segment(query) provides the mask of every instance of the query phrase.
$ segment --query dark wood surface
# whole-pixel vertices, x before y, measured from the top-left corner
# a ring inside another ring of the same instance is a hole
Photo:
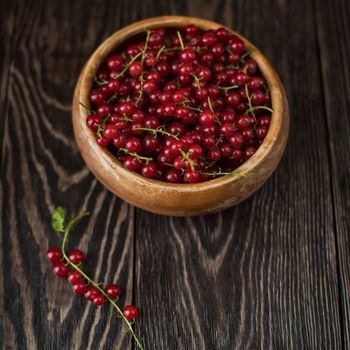
[[[51,228],[50,215],[56,205],[61,204],[73,215],[87,208],[93,214],[75,229],[69,244],[87,251],[86,271],[102,282],[119,282],[126,290],[120,304],[132,302],[140,306],[141,315],[136,324],[136,331],[142,335],[146,349],[350,349],[350,343],[350,103],[350,71],[348,58],[350,54],[350,3],[344,0],[326,1],[249,0],[227,1],[215,0],[113,1],[1,1],[0,21],[0,139],[1,145],[0,234],[0,349],[130,349],[134,347],[121,322],[109,307],[97,308],[72,294],[68,284],[54,277],[45,256],[47,246],[61,242]],[[191,15],[215,20],[231,27],[245,35],[265,53],[277,70],[287,90],[291,114],[291,129],[289,142],[280,166],[268,182],[253,197],[236,207],[211,216],[192,218],[173,218],[155,215],[133,208],[106,191],[87,170],[74,144],[70,116],[70,107],[74,86],[84,62],[101,41],[117,29],[136,20],[166,14]]]

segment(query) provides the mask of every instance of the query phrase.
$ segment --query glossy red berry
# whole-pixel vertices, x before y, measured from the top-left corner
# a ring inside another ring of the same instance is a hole
[[[133,62],[129,67],[129,72],[131,76],[136,77],[140,77],[143,72],[144,71],[143,66],[141,62],[135,61],[137,62]]]
[[[73,290],[75,294],[80,295],[84,295],[86,293],[87,289],[86,285],[84,284],[86,283],[78,283],[73,285]]]
[[[78,271],[74,270],[73,270],[69,272],[68,277],[68,281],[73,285],[77,284],[81,284],[84,283],[84,280],[82,276]]]
[[[137,307],[133,305],[128,305],[124,307],[123,313],[125,317],[126,318],[130,321],[131,321],[135,320],[138,316],[139,315],[139,311]]]
[[[99,306],[103,305],[105,301],[104,297],[100,294],[97,294],[93,299],[93,303],[97,306]]]
[[[90,301],[93,301],[96,296],[100,295],[100,293],[95,287],[91,286],[89,286],[84,294],[85,298]]]
[[[54,273],[57,277],[64,278],[66,278],[68,275],[68,268],[63,261],[59,261],[55,263],[54,264],[53,269]]]
[[[61,249],[57,247],[49,247],[47,251],[47,257],[50,262],[54,264],[55,264],[61,261],[62,259],[63,258]]]
[[[115,299],[119,298],[122,293],[122,291],[120,287],[118,285],[114,284],[110,284],[106,286],[105,291],[109,298],[110,297],[111,299]]]
[[[68,252],[68,256],[70,260],[73,264],[78,265],[84,263],[85,259],[85,255],[84,254],[81,250],[77,249],[73,249]]]

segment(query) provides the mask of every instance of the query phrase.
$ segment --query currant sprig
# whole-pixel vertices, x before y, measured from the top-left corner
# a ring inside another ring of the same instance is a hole
[[[159,127],[155,129],[143,127],[134,128],[134,130],[145,131],[152,133],[155,136],[157,136],[158,133],[161,134],[174,138],[175,140],[179,140],[179,138],[175,135],[168,132],[164,130],[164,126],[159,126]]]
[[[120,288],[116,285],[108,285],[105,291],[101,286],[101,283],[97,283],[84,272],[80,267],[85,258],[83,254],[80,250],[73,250],[67,253],[66,248],[68,243],[69,235],[74,226],[84,218],[89,215],[89,212],[85,211],[74,217],[65,223],[65,210],[61,207],[57,207],[54,211],[52,217],[52,226],[55,231],[63,235],[60,252],[58,248],[49,248],[47,254],[49,261],[53,263],[54,271],[58,277],[68,277],[68,266],[77,272],[71,272],[68,278],[69,282],[73,284],[74,290],[77,294],[85,294],[88,299],[91,300],[88,295],[88,290],[86,290],[85,283],[89,286],[91,286],[100,294],[95,294],[94,304],[101,306],[104,302],[103,298],[109,302],[127,325],[128,331],[134,340],[139,350],[144,350],[143,346],[134,331],[132,325],[135,319],[138,315],[138,310],[135,306],[131,305],[126,306],[123,312],[116,302],[120,294]],[[82,277],[84,284],[80,284]]]

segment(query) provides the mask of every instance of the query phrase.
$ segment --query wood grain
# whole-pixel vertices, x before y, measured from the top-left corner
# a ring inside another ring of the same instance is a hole
[[[319,54],[322,72],[324,95],[324,103],[327,119],[329,152],[331,156],[330,169],[332,180],[335,226],[337,234],[337,256],[339,277],[340,309],[345,350],[350,348],[350,227],[350,218],[349,214],[350,204],[350,145],[349,141],[350,131],[350,123],[349,119],[350,111],[349,101],[350,91],[350,71],[348,61],[350,54],[350,28],[349,24],[350,6],[347,1],[336,1],[330,6],[326,2],[323,7],[315,0],[318,39],[319,45]],[[335,32],[342,34],[332,38],[328,35]],[[336,74],[336,80],[334,74],[340,68],[343,74]]]
[[[88,251],[87,272],[106,282],[119,282],[127,289],[121,303],[134,301],[142,309],[136,328],[143,335],[146,349],[349,349],[349,166],[349,105],[349,68],[347,62],[349,50],[349,4],[344,0],[340,0],[327,4],[323,1],[272,1],[234,0],[96,1],[49,1],[26,2],[5,0],[1,2],[0,20],[0,216],[0,349],[132,349],[133,345],[123,331],[120,321],[108,307],[98,309],[73,295],[66,282],[54,278],[45,257],[47,246],[60,243],[59,237],[51,230],[50,215],[55,205],[63,204],[72,215],[86,208],[92,212],[91,218],[85,220],[73,231],[71,245]],[[117,29],[138,19],[165,14],[195,15],[221,22],[244,34],[262,50],[277,69],[287,89],[291,110],[291,133],[285,156],[277,171],[264,187],[249,200],[234,208],[215,215],[190,219],[162,217],[133,209],[103,189],[85,167],[74,143],[70,119],[70,107],[74,86],[83,64],[100,42]]]
[[[73,141],[69,111],[74,84],[81,66],[100,38],[108,34],[99,20],[107,9],[99,10],[97,4],[86,11],[83,3],[59,6],[59,1],[48,6],[45,2],[37,2],[24,6],[12,6],[1,20],[8,25],[3,27],[14,44],[12,58],[7,60],[9,74],[5,110],[5,116],[1,149],[1,246],[4,253],[1,257],[1,298],[4,324],[1,328],[4,336],[1,348],[12,349],[91,349],[130,348],[130,340],[115,313],[108,307],[98,309],[73,295],[68,283],[54,277],[46,260],[45,253],[48,245],[60,244],[60,239],[51,228],[50,215],[55,205],[63,204],[71,215],[88,208],[93,214],[75,229],[71,237],[70,247],[80,247],[87,252],[86,271],[102,282],[117,282],[126,287],[126,295],[121,299],[122,304],[131,302],[133,286],[133,252],[134,240],[133,209],[107,192],[89,173],[80,157]],[[79,33],[67,22],[62,22],[62,17],[83,10],[79,23],[84,20],[87,29],[94,26],[95,31]]]
[[[228,18],[218,9],[225,10],[221,2],[211,2],[207,12],[201,2],[192,1],[192,13],[211,18],[213,13],[226,24],[243,33],[265,52],[276,67],[287,87],[291,108],[291,135],[286,154],[275,174],[259,192],[236,208],[211,216],[187,219],[160,217],[136,210],[136,274],[137,278],[136,301],[144,307],[141,322],[137,324],[142,334],[147,334],[146,345],[150,349],[340,349],[342,345],[338,304],[339,299],[332,211],[331,185],[328,164],[327,144],[314,142],[327,136],[324,120],[320,124],[317,119],[322,118],[322,105],[316,103],[322,94],[318,60],[314,16],[311,5],[305,2],[302,8],[297,3],[268,1],[263,4],[255,1],[235,1],[230,9],[233,18]],[[290,28],[299,28],[291,37]]]

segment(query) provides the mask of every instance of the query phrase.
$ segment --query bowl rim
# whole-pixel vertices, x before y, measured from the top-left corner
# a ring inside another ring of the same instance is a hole
[[[257,169],[268,155],[278,139],[283,127],[283,120],[287,107],[283,100],[284,92],[283,87],[276,72],[262,52],[246,38],[228,27],[213,21],[189,16],[161,16],[144,19],[128,25],[120,29],[104,40],[91,55],[82,70],[75,90],[72,111],[73,125],[76,118],[78,123],[82,123],[81,128],[88,140],[94,154],[99,156],[98,162],[103,162],[103,167],[113,169],[143,185],[147,185],[160,190],[172,190],[187,192],[196,192],[200,190],[207,190],[220,187],[227,184],[237,182],[248,174]],[[192,23],[202,29],[216,29],[222,27],[241,38],[245,43],[247,49],[250,53],[250,57],[254,59],[267,82],[270,91],[272,108],[271,120],[267,135],[252,157],[227,175],[197,183],[172,183],[146,178],[140,174],[127,170],[115,156],[105,148],[101,148],[96,142],[95,133],[86,127],[86,118],[89,114],[85,107],[78,103],[82,102],[85,106],[90,106],[88,95],[93,83],[92,71],[98,68],[109,54],[116,51],[118,46],[142,31],[158,27],[184,28],[184,21],[188,24]],[[77,108],[75,114],[75,104],[79,104]]]

